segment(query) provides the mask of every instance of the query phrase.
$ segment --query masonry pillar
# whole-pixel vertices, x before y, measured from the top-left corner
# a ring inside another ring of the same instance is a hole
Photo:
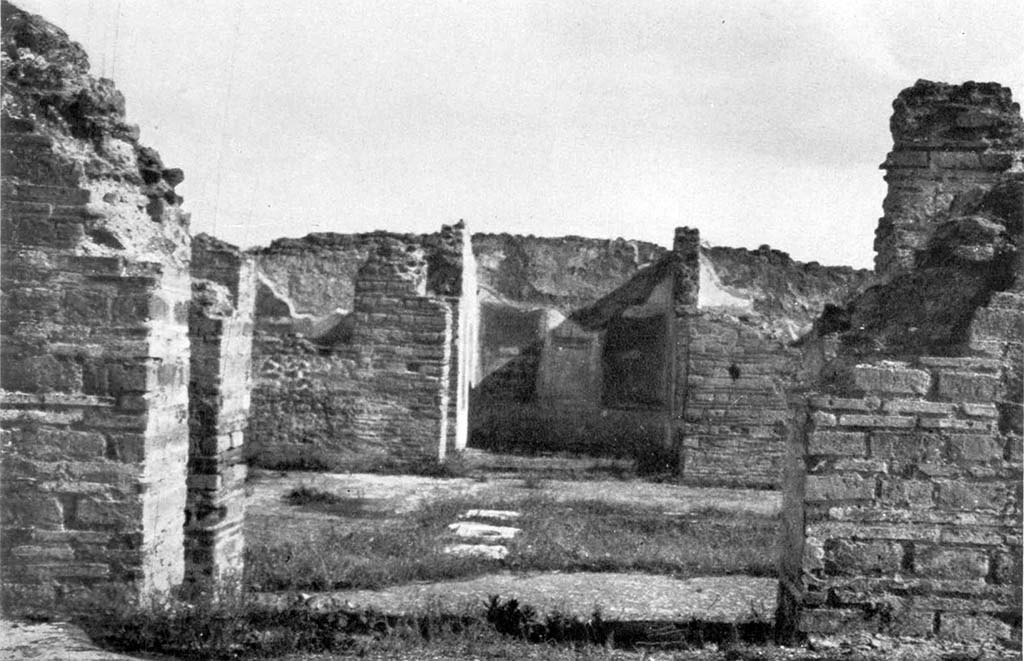
[[[255,270],[252,258],[232,246],[207,235],[198,235],[192,242],[192,297],[189,321],[192,377],[189,388],[189,454],[188,497],[185,526],[185,579],[195,588],[208,592],[239,587],[243,560],[244,481],[246,473],[243,452],[252,381],[252,320],[255,297]]]
[[[890,189],[878,234],[876,268],[887,279],[848,304],[852,328],[829,338],[809,337],[806,347],[823,349],[813,394],[793,393],[780,563],[780,606],[776,620],[785,634],[837,635],[858,632],[1020,644],[1022,495],[1021,339],[1024,333],[1024,273],[1006,266],[1020,247],[1024,208],[1021,204],[1024,125],[1007,89],[994,84],[949,85],[920,81],[897,97],[892,125],[896,145],[886,164]],[[916,321],[934,324],[937,309],[955,324],[970,323],[964,338],[952,332],[915,341]],[[971,280],[971,273],[1002,274],[1007,276]],[[898,312],[911,317],[890,326]],[[955,232],[964,228],[982,228],[982,232]]]
[[[187,323],[189,293],[187,217],[173,188],[183,177],[180,170],[164,168],[157,154],[137,143],[137,128],[124,123],[123,99],[110,81],[91,78],[85,53],[57,28],[4,2],[3,11],[4,93],[0,309],[0,368],[3,462],[0,472],[0,560],[4,612],[48,615],[91,605],[138,601],[177,585],[182,581],[189,365]]]
[[[888,276],[914,268],[914,252],[924,248],[934,228],[960,195],[980,196],[1004,178],[1004,172],[1021,169],[1022,130],[1019,104],[1013,102],[1010,90],[995,83],[967,83],[956,85],[922,81],[901,92],[893,103],[894,110],[890,123],[894,144],[881,168],[886,170],[888,189],[875,239],[875,269],[880,275]]]
[[[364,448],[386,448],[399,463],[413,464],[444,459],[449,446],[453,313],[448,302],[427,295],[427,261],[422,248],[411,249],[398,240],[385,240],[359,271],[356,279],[353,319],[352,349],[360,399],[359,409],[353,412],[353,437]]]
[[[685,468],[685,415],[687,400],[687,383],[689,376],[689,359],[693,319],[697,312],[700,265],[700,237],[698,228],[680,227],[675,230],[673,252],[677,260],[673,273],[672,308],[668,316],[670,328],[669,358],[672,372],[669,381],[670,392],[668,397],[669,407],[665,432],[665,444],[679,459],[678,472],[683,475]]]

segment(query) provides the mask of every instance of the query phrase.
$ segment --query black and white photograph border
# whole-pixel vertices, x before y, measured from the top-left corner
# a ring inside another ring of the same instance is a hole
[[[1024,88],[1024,6],[1017,2],[828,3],[496,2],[484,3],[57,0],[2,2],[2,163],[0,167],[0,659],[631,659],[1021,659],[1024,333],[1024,128],[1018,99]]]

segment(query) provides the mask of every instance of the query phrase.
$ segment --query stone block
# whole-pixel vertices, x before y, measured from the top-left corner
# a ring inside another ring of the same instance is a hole
[[[926,168],[929,164],[929,152],[922,150],[897,150],[889,153],[882,168]]]
[[[917,421],[913,416],[881,415],[844,414],[839,417],[839,426],[854,427],[885,428],[903,429],[916,427]]]
[[[938,374],[938,395],[944,399],[956,402],[973,402],[990,403],[998,399],[1002,389],[998,376],[979,373],[942,370]]]
[[[811,415],[811,419],[816,426],[823,427],[833,427],[837,425],[837,416],[832,413],[824,411],[814,411]]]
[[[931,384],[931,373],[922,370],[910,368],[903,364],[894,363],[877,365],[856,365],[851,371],[855,387],[865,392],[879,394],[905,394],[924,395],[929,391]]]
[[[948,437],[948,450],[950,458],[955,461],[984,462],[1003,460],[1003,450],[1002,443],[992,434],[953,434]]]
[[[889,621],[883,626],[883,631],[889,635],[915,637],[923,638],[933,636],[935,627],[935,612],[930,610],[905,609],[889,614]]]
[[[808,453],[814,455],[818,454],[829,455],[858,456],[867,456],[867,435],[863,432],[850,432],[827,430],[815,430],[810,435],[808,441]]]
[[[971,326],[972,340],[988,340],[1019,341],[1019,338],[1024,337],[1024,313],[1018,310],[993,308],[993,307],[979,309],[976,313],[975,318]]]
[[[812,407],[825,409],[858,412],[870,412],[877,411],[880,407],[882,403],[881,399],[875,396],[871,396],[862,398],[843,398],[830,395],[817,395],[809,398],[808,401]]]
[[[996,425],[994,420],[962,419],[940,418],[921,418],[918,424],[923,429],[973,431],[984,432],[994,430]]]
[[[929,507],[933,504],[933,492],[935,487],[932,482],[925,480],[917,480],[894,478],[883,478],[881,482],[879,500],[880,504],[898,507],[912,507],[916,508]]]
[[[874,478],[866,478],[854,473],[849,474],[811,475],[807,477],[805,487],[805,502],[826,502],[856,500],[869,500],[874,497],[875,483]]]
[[[892,541],[857,541],[840,540],[825,543],[825,570],[830,574],[893,574],[900,570],[902,564],[904,551],[900,544]]]
[[[68,544],[54,544],[40,545],[26,545],[16,546],[10,549],[10,554],[16,558],[23,558],[41,560],[71,560],[75,558],[75,553],[72,547]]]
[[[849,471],[861,473],[877,473],[879,474],[888,472],[888,466],[886,462],[882,460],[870,458],[844,457],[840,457],[831,461],[831,470],[843,472],[844,471]]]
[[[64,508],[58,496],[51,493],[43,493],[14,488],[10,485],[0,499],[0,518],[5,526],[36,526],[42,528],[60,528],[64,523]],[[5,477],[9,480],[9,474],[5,472]]]
[[[994,554],[992,561],[994,566],[992,572],[994,581],[1000,584],[1016,586],[1020,586],[1022,581],[1022,555],[1019,547],[1014,551],[999,551]]]
[[[799,615],[798,629],[802,632],[808,634],[840,634],[846,632],[861,630],[868,625],[868,617],[862,609],[841,608],[814,608],[812,609],[804,609]]]
[[[41,355],[8,360],[4,360],[2,367],[2,381],[4,389],[13,391],[34,392],[70,392],[81,391],[83,383],[82,366],[75,361],[58,359],[51,355]]]
[[[934,402],[919,400],[898,399],[894,400],[886,401],[883,406],[883,410],[888,413],[897,414],[904,414],[934,416],[945,416],[952,415],[956,410],[955,404],[944,402]]]
[[[31,429],[3,431],[3,435],[13,451],[24,457],[49,461],[55,461],[63,459],[82,460],[98,459],[104,457],[106,452],[106,441],[102,434],[90,432],[48,428],[29,428]]]
[[[994,404],[982,403],[962,403],[959,408],[966,416],[985,418],[996,418],[1000,415],[998,409]]]
[[[959,613],[940,613],[938,635],[943,638],[960,641],[1010,640],[1013,635],[1013,630],[1008,624],[991,616],[979,614]]]
[[[1019,495],[1020,487],[1019,483],[1014,485],[1001,483],[973,482],[961,480],[945,480],[937,482],[935,501],[938,507],[954,510],[967,511],[986,511],[1009,512],[1020,507]]]
[[[920,575],[935,578],[960,579],[982,579],[989,573],[989,562],[987,554],[983,550],[968,548],[954,548],[935,546],[915,546],[913,558],[913,571]]]
[[[142,526],[142,508],[139,502],[112,501],[90,496],[84,496],[78,500],[75,516],[75,526],[81,528],[114,528],[128,530]]]
[[[893,472],[900,472],[906,468],[922,463],[937,463],[942,461],[945,448],[945,440],[936,434],[931,434],[923,432],[900,432],[872,431],[869,437],[870,456],[888,461]]]
[[[934,151],[930,153],[930,164],[932,168],[961,170],[966,169],[979,169],[981,166],[981,162],[978,152],[972,151]]]

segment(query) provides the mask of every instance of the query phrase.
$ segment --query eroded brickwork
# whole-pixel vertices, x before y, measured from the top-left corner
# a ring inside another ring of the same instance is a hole
[[[860,294],[848,306],[821,319],[806,351],[816,393],[793,392],[781,570],[779,625],[808,633],[843,633],[868,630],[903,635],[1010,641],[1020,639],[1022,530],[1022,343],[1024,339],[1024,271],[1019,253],[1024,214],[1024,170],[1007,167],[1021,159],[1022,131],[1018,108],[1005,89],[993,84],[954,86],[920,82],[897,98],[893,129],[897,149],[916,146],[931,165],[920,188],[929,200],[900,197],[910,219],[903,234],[890,234],[891,189],[880,231],[878,269],[886,276],[882,284]],[[979,176],[978,165],[992,159],[1004,164]],[[936,135],[947,141],[939,152],[931,151]]]
[[[789,417],[786,392],[798,379],[800,350],[790,344],[809,331],[814,320],[827,305],[840,303],[868,285],[873,277],[868,271],[795,262],[786,253],[763,246],[756,250],[699,246],[691,239],[695,261],[689,270],[700,275],[695,300],[679,323],[684,330],[677,350],[685,359],[685,375],[677,391],[684,397],[679,410],[683,418],[677,429],[681,478],[688,483],[776,487],[781,486],[786,446],[784,423]]]
[[[1003,179],[1007,171],[1021,168],[1021,150],[1024,146],[1019,104],[1013,102],[1010,90],[995,83],[966,83],[960,86],[919,80],[914,86],[901,92],[894,102],[890,125],[895,144],[882,166],[887,172],[888,192],[883,205],[884,213],[876,232],[876,271],[884,276],[914,268],[914,254],[923,249],[936,226],[950,210],[958,195],[979,195]]]
[[[251,456],[262,465],[325,468],[415,465],[442,458],[457,440],[459,378],[451,375],[460,363],[459,342],[458,307],[462,284],[462,228],[455,225],[436,235],[403,235],[376,233],[358,245],[373,245],[372,250],[351,258],[364,260],[353,276],[349,308],[320,319],[298,316],[291,301],[282,297],[280,309],[264,304],[264,317],[257,311],[256,347],[257,375],[251,419]],[[325,269],[339,268],[336,261],[349,259],[349,240],[339,236],[326,243],[347,246],[340,253],[331,248],[318,255]],[[263,252],[257,252],[260,268],[271,258]],[[307,296],[295,283],[289,293]],[[470,325],[475,317],[471,312],[462,322]]]
[[[250,410],[252,334],[252,317],[255,300],[255,270],[252,258],[242,253],[236,248],[205,235],[198,235],[192,242],[192,298],[189,320],[191,371],[189,394],[189,454],[188,497],[185,525],[185,581],[202,590],[213,590],[219,586],[240,585],[244,542],[243,534],[245,465],[244,460],[244,439]]]
[[[124,122],[124,100],[110,81],[91,78],[85,53],[59,29],[4,2],[3,9],[3,78],[2,347],[3,424],[2,509],[0,543],[4,604],[7,612],[50,611],[115,590],[119,599],[138,599],[167,589],[181,582],[187,441],[189,258],[187,219],[172,188],[183,179],[180,170],[164,168],[155,152],[137,144],[138,129]]]

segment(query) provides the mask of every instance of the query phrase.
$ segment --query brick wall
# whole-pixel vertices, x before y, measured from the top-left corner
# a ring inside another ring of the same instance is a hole
[[[246,471],[243,454],[252,380],[252,315],[255,298],[255,271],[252,259],[235,248],[204,235],[194,238],[191,269],[193,293],[189,321],[191,348],[191,377],[189,393],[189,426],[190,430],[188,492],[185,527],[186,581],[201,589],[211,589],[218,585],[238,585],[243,559],[244,482]]]
[[[287,325],[258,323],[255,350],[258,362],[250,425],[250,455],[261,465],[318,468],[365,468],[382,465],[406,466],[440,459],[454,442],[450,400],[459,385],[451,376],[456,333],[451,303],[428,290],[428,284],[451,294],[462,287],[450,279],[445,287],[431,281],[433,250],[418,243],[412,245],[401,236],[378,235],[375,249],[354,278],[349,338],[333,345],[317,344]]]
[[[680,451],[680,471],[683,481],[702,484],[725,484],[777,487],[781,485],[785,450],[784,423],[789,417],[785,388],[795,375],[798,351],[729,316],[703,310],[688,322],[689,339],[683,433]]]

